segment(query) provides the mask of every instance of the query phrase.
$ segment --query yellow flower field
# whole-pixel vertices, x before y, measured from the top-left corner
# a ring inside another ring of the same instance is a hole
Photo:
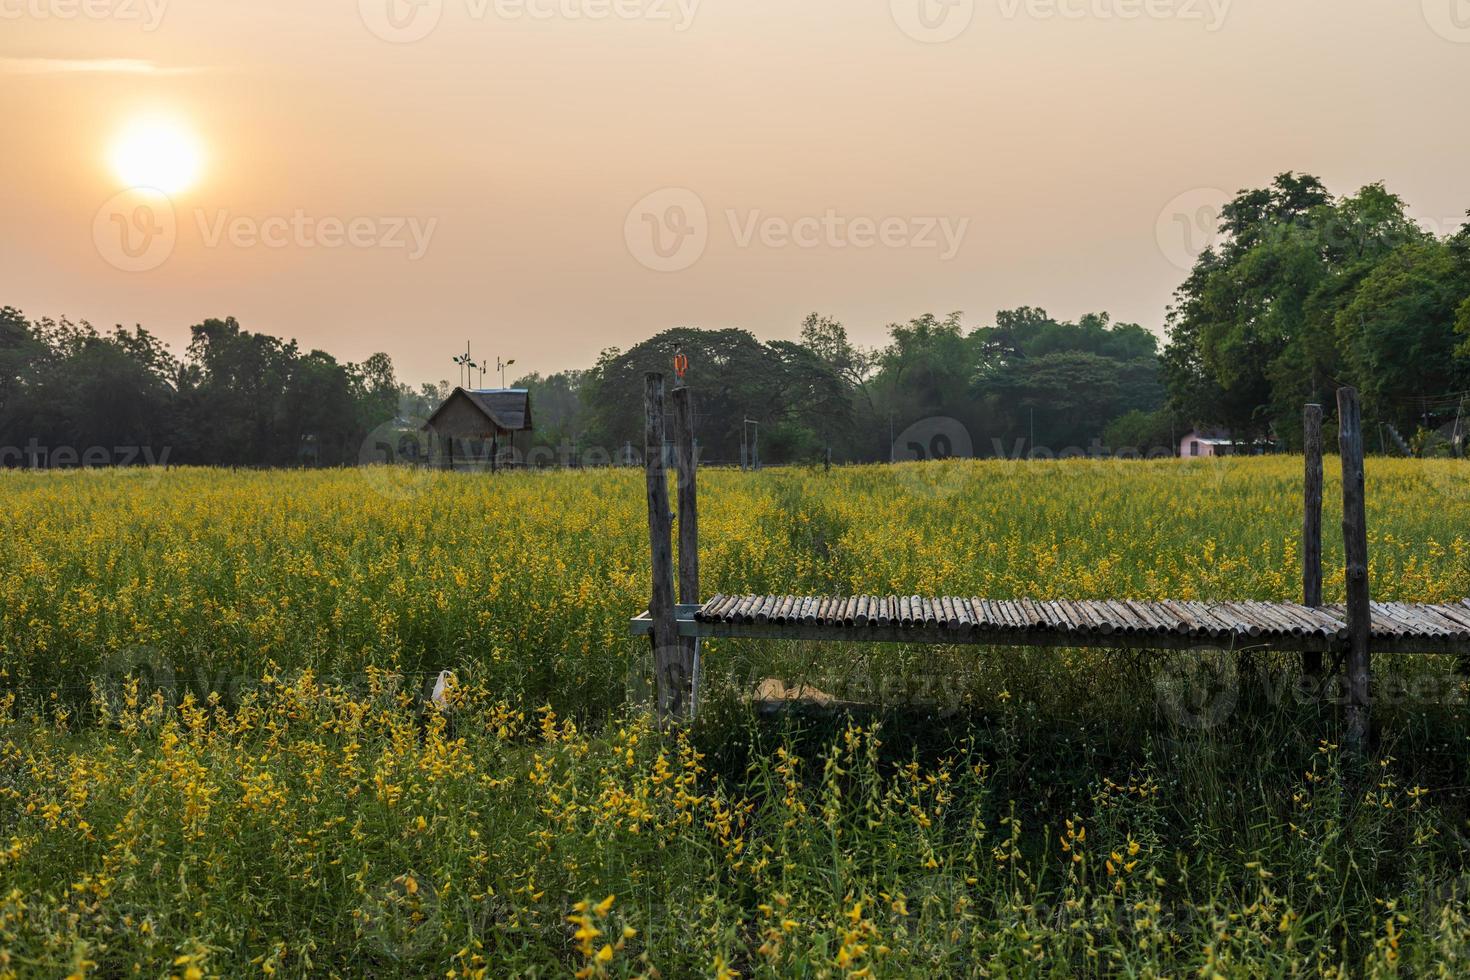
[[[1180,656],[709,643],[710,695],[697,725],[659,733],[646,717],[648,650],[625,634],[647,597],[647,537],[640,471],[475,475],[364,470],[277,472],[180,470],[0,475],[0,976],[452,976],[1373,975],[1456,968],[1470,959],[1462,833],[1470,816],[1470,716],[1448,658],[1380,658],[1383,673],[1431,681],[1381,711],[1375,757],[1361,767],[1338,756],[1334,706],[1294,691],[1296,664],[1282,656],[1234,673],[1228,711],[1200,727],[1160,710],[1160,678],[1187,661]],[[705,590],[1289,599],[1299,595],[1300,459],[987,462],[701,474]],[[1470,595],[1470,469],[1465,463],[1373,460],[1367,480],[1373,589],[1379,598],[1442,600]],[[803,678],[861,705],[854,716],[764,718],[744,697],[759,677]],[[1328,601],[1342,593],[1333,459],[1324,520]],[[425,682],[452,669],[448,712],[424,704]]]
[[[7,508],[0,520],[0,629],[7,681],[30,689],[85,687],[95,676],[162,664],[203,693],[239,672],[253,676],[272,664],[340,676],[368,666],[430,672],[468,662],[480,665],[507,691],[572,707],[612,708],[621,701],[632,654],[624,622],[646,604],[648,565],[641,473],[624,470],[481,476],[365,470],[274,472],[180,471],[86,471],[56,476],[2,475]],[[991,596],[1290,599],[1299,595],[1300,462],[1278,458],[1240,461],[974,462],[811,471],[706,471],[702,480],[702,558],[706,591],[961,593]],[[1464,463],[1372,460],[1369,469],[1370,549],[1376,597],[1429,601],[1470,595],[1470,483]],[[1340,597],[1342,579],[1334,481],[1329,473],[1324,520],[1326,594]]]

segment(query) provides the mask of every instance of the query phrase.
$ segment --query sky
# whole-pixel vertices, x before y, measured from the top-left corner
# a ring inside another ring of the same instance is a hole
[[[968,327],[990,324],[996,310],[1031,304],[1067,320],[1096,310],[1161,331],[1167,305],[1229,195],[1288,170],[1317,174],[1339,195],[1382,180],[1427,228],[1452,232],[1470,206],[1470,0],[568,0],[0,0],[0,302],[29,314],[144,326],[182,353],[191,323],[218,316],[356,361],[385,350],[406,382],[454,379],[467,341],[477,359],[515,358],[511,374],[590,366],[604,348],[626,348],[669,326],[742,327],[765,339],[794,338],[807,312],[836,315],[860,344],[881,344],[892,321],[962,310]]]

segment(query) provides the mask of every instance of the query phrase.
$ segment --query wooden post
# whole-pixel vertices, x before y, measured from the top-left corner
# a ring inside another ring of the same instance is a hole
[[[1343,518],[1346,582],[1346,613],[1349,632],[1349,646],[1346,662],[1348,697],[1345,715],[1345,742],[1348,750],[1361,754],[1367,750],[1370,730],[1370,707],[1369,700],[1370,666],[1369,644],[1371,627],[1365,501],[1364,452],[1359,395],[1355,388],[1347,387],[1337,390],[1343,493]]]
[[[657,713],[662,721],[683,714],[687,680],[683,672],[675,618],[671,535],[672,515],[670,511],[664,457],[665,438],[663,374],[651,371],[645,375],[645,465],[651,557],[652,585],[649,609],[652,631]]]
[[[1317,404],[1307,404],[1304,410],[1304,447],[1305,467],[1302,545],[1303,579],[1303,605],[1313,608],[1322,604],[1321,519],[1323,488],[1322,435],[1322,407]],[[1303,672],[1308,676],[1319,677],[1322,670],[1322,653],[1309,650],[1302,655]]]
[[[685,604],[701,604],[699,570],[696,459],[694,432],[694,418],[690,388],[680,385],[672,391],[675,458],[677,474],[678,525],[679,554],[678,563],[679,601]],[[697,637],[680,637],[681,669],[691,685],[687,712],[691,718],[697,710],[699,675],[699,653]]]

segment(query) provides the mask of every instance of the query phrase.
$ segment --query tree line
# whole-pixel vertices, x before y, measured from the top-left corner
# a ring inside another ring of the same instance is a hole
[[[1139,429],[1167,427],[1156,337],[1143,328],[1095,313],[1073,323],[1056,320],[1038,308],[1000,312],[995,325],[966,331],[958,313],[890,325],[890,343],[870,350],[851,343],[843,323],[814,313],[805,320],[797,341],[762,341],[745,329],[671,328],[625,351],[607,349],[591,369],[521,377],[512,384],[530,389],[536,427],[530,446],[542,461],[615,462],[622,447],[641,449],[643,372],[670,369],[674,351],[689,357],[703,458],[735,463],[757,430],[762,461],[890,459],[895,433],[925,419],[952,418],[976,438],[972,446],[944,448],[980,455],[1027,452],[1031,446],[1082,447],[1102,436],[1109,421],[1135,443],[1166,440],[1168,434]],[[369,434],[385,428],[411,435],[453,389],[447,381],[410,387],[397,381],[390,357],[379,352],[358,365],[243,327],[234,318],[205,320],[191,328],[189,345],[179,358],[142,326],[102,332],[85,322],[31,320],[8,306],[0,314],[0,466],[102,465],[127,462],[249,466],[343,465],[360,461]]]
[[[360,364],[343,363],[321,350],[303,351],[296,343],[243,329],[234,319],[210,319],[191,327],[191,340],[182,358],[141,326],[101,332],[88,323],[46,319],[31,321],[13,307],[0,308],[0,465],[33,467],[143,463],[254,466],[335,465],[356,461],[365,433],[396,414],[401,396],[389,356],[377,353]]]
[[[689,358],[688,383],[695,388],[698,435],[704,459],[725,462],[748,461],[757,438],[762,461],[836,461],[876,461],[958,453],[983,456],[1024,454],[1039,446],[1053,452],[1084,451],[1108,438],[1128,439],[1130,445],[1167,445],[1171,436],[1156,337],[1137,324],[1112,322],[1106,313],[1086,315],[1075,323],[1055,319],[1039,308],[999,312],[994,325],[966,330],[959,312],[940,317],[929,313],[888,327],[889,343],[873,349],[855,345],[841,321],[814,312],[804,320],[797,341],[761,341],[746,330],[669,329],[625,351],[607,349],[589,371],[521,379],[534,392],[558,391],[560,412],[548,413],[545,398],[535,399],[540,444],[640,445],[645,371],[670,371],[675,351]],[[967,445],[931,445],[930,433],[963,432]]]
[[[1241,191],[1220,212],[1217,242],[1202,252],[1164,315],[1164,346],[1151,330],[1095,312],[1067,322],[1031,306],[999,311],[988,325],[966,326],[960,314],[925,314],[886,327],[887,342],[871,348],[852,343],[846,324],[816,312],[804,319],[797,339],[763,341],[747,329],[670,328],[626,350],[607,349],[589,369],[526,375],[512,384],[531,389],[539,459],[602,462],[642,443],[642,373],[670,369],[676,351],[688,357],[703,458],[731,463],[746,457],[756,436],[764,461],[875,461],[949,452],[987,456],[1164,450],[1193,428],[1221,429],[1243,445],[1300,446],[1300,406],[1313,400],[1332,408],[1334,388],[1349,383],[1361,389],[1367,418],[1387,428],[1400,450],[1442,452],[1466,427],[1464,396],[1470,385],[1470,229],[1437,237],[1408,218],[1404,202],[1377,183],[1337,199],[1314,176],[1285,173],[1264,188]],[[95,465],[123,461],[255,466],[338,465],[358,462],[368,434],[384,426],[413,432],[453,388],[447,381],[411,387],[398,381],[389,355],[378,353],[356,365],[220,318],[195,325],[181,357],[140,326],[101,332],[85,322],[28,318],[0,307],[0,465]],[[124,447],[147,450],[115,458]]]

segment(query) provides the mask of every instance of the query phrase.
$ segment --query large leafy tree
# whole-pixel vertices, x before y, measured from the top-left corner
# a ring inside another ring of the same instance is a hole
[[[1470,294],[1470,276],[1447,242],[1427,241],[1401,246],[1381,261],[1363,279],[1350,300],[1335,315],[1338,340],[1346,363],[1360,384],[1369,412],[1410,432],[1424,418],[1429,397],[1470,387],[1470,357],[1456,357],[1454,325],[1457,312]]]
[[[1310,400],[1326,402],[1337,384],[1354,383],[1377,394],[1376,407],[1432,384],[1449,383],[1453,369],[1436,376],[1399,370],[1377,373],[1395,359],[1381,345],[1414,338],[1396,353],[1446,351],[1445,342],[1429,337],[1449,329],[1458,286],[1433,240],[1407,217],[1403,201],[1379,184],[1368,185],[1352,196],[1334,200],[1315,177],[1286,173],[1266,188],[1242,191],[1222,210],[1220,247],[1205,251],[1178,290],[1166,319],[1169,341],[1163,356],[1163,373],[1173,409],[1194,423],[1227,427],[1244,440],[1274,434],[1292,444],[1299,442],[1301,404]],[[1361,331],[1371,309],[1382,314],[1382,331]],[[1426,277],[1439,283],[1438,290],[1410,287],[1411,282],[1425,283]],[[1345,332],[1356,317],[1359,333],[1351,338]],[[1404,316],[1419,317],[1417,329],[1406,326]]]

